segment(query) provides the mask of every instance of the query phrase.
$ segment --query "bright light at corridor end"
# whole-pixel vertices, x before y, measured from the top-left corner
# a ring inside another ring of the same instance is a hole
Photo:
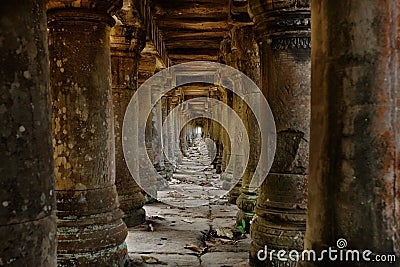
[[[275,153],[276,145],[276,130],[273,115],[267,102],[257,85],[243,73],[238,70],[228,66],[214,62],[200,61],[195,61],[172,66],[159,72],[142,84],[132,98],[126,110],[123,127],[123,148],[126,162],[131,173],[138,185],[148,194],[155,198],[174,206],[191,206],[186,203],[169,202],[159,198],[167,189],[159,188],[159,180],[164,179],[155,169],[146,149],[146,124],[151,113],[157,102],[171,90],[186,84],[197,83],[204,83],[211,84],[231,91],[242,99],[252,111],[258,123],[261,136],[261,146],[258,164],[255,169],[249,188],[254,191],[261,186],[271,167]],[[231,156],[227,169],[231,168],[236,171],[233,176],[232,187],[237,183],[242,176],[247,165],[249,154],[254,152],[249,150],[249,141],[247,132],[242,121],[235,111],[226,104],[213,98],[202,97],[189,100],[179,104],[168,114],[163,123],[163,134],[160,138],[165,139],[168,132],[168,124],[175,121],[179,121],[182,127],[188,122],[197,118],[207,118],[215,121],[224,127],[229,137],[231,145]],[[180,112],[183,104],[191,101],[203,101],[205,108],[200,113],[198,109],[192,111],[189,104],[185,112]],[[165,149],[166,140],[160,140]],[[168,153],[163,153],[168,161]],[[179,138],[175,138],[174,142],[179,142]],[[184,196],[186,192],[179,192]],[[144,99],[150,99],[147,103]]]

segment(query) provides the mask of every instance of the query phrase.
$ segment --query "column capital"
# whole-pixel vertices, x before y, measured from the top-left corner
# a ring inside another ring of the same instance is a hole
[[[256,26],[255,29],[260,41],[266,42],[270,45],[272,49],[278,50],[294,48],[311,48],[310,36],[311,24],[310,0],[249,0],[249,8]]]
[[[252,22],[250,15],[248,11],[249,0],[231,0],[230,3],[229,7],[230,11],[230,19],[232,24],[247,24]]]
[[[122,7],[123,1],[121,0],[86,0],[82,1],[74,0],[48,0],[46,4],[48,19],[49,23],[60,20],[92,21],[104,22],[112,26],[115,22],[112,17],[115,13],[118,10]]]
[[[134,53],[138,54],[142,51],[146,44],[146,34],[145,29],[139,18],[139,13],[136,7],[130,4],[129,1],[124,1],[123,7],[115,13],[114,17],[116,21],[116,25],[111,29],[111,50],[124,51],[134,52]]]
[[[117,23],[111,30],[110,37],[110,41],[111,51],[115,52],[119,51],[124,52],[132,52],[138,56],[145,46],[146,40],[146,36],[144,28],[140,25],[136,24],[137,25],[126,25]]]

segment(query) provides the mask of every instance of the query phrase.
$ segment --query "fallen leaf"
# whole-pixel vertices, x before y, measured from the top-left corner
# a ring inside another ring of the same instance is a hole
[[[230,239],[221,238],[217,239],[219,240],[223,243],[235,243],[235,241]]]
[[[232,239],[234,235],[233,234],[232,230],[230,228],[222,227],[224,228],[220,228],[216,229],[217,236],[222,237],[227,237],[231,239]]]
[[[207,240],[206,239],[205,244],[210,247],[213,246],[217,246],[221,245],[221,242],[217,240],[215,241],[209,240]]]
[[[209,182],[203,182],[199,183],[199,186],[211,186],[213,185]]]
[[[175,198],[182,198],[183,195],[177,192],[169,192],[168,195]]]
[[[226,209],[222,209],[219,211],[224,212],[230,212],[232,210]]]
[[[151,232],[154,232],[154,228],[152,224],[151,223],[148,225]]]
[[[195,222],[192,220],[186,219],[184,219],[181,221],[192,224],[193,223]]]
[[[187,244],[183,247],[186,249],[189,249],[196,252],[201,253],[202,253],[204,249],[201,248],[193,244]]]
[[[156,257],[146,256],[141,256],[142,259],[144,263],[153,264],[155,264],[160,263],[159,259],[155,258]]]
[[[158,220],[156,219],[160,220],[164,220],[166,219],[162,216],[158,215],[152,215],[147,218],[150,220]]]

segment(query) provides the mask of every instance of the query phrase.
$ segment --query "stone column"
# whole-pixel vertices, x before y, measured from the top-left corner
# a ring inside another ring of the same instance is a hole
[[[258,48],[254,31],[254,25],[247,20],[247,8],[244,7],[234,12],[236,13],[230,15],[240,20],[234,23],[232,28],[224,40],[221,46],[222,57],[225,63],[241,71],[252,79],[258,86],[260,82],[260,61]],[[246,219],[246,229],[250,225],[249,223],[254,214],[254,208],[257,198],[257,192],[251,191],[247,188],[257,165],[260,152],[260,136],[256,120],[250,109],[244,103],[241,99],[234,96],[234,108],[241,118],[246,128],[250,143],[250,151],[249,160],[245,172],[236,185],[230,192],[228,196],[230,202],[237,204],[240,209],[237,216],[237,223],[242,226],[242,219]],[[237,79],[233,81],[233,86],[241,87],[241,81]],[[245,92],[245,88],[237,88]],[[242,188],[243,178],[245,182]],[[240,201],[236,201],[240,195]],[[231,6],[232,9],[237,3]],[[256,96],[246,96],[249,97],[258,97]]]
[[[145,144],[145,148],[138,152],[140,153],[146,153],[149,158],[151,162],[154,162],[153,150],[152,145],[152,112],[146,113],[146,109],[152,104],[152,95],[151,88],[146,87],[149,89],[145,89],[141,93],[141,97],[138,103],[138,128],[145,127],[145,135],[138,135],[139,144]],[[143,161],[148,159],[142,158],[139,162],[139,171],[141,183],[147,190],[150,195],[155,198],[157,197],[157,177],[152,176]],[[148,195],[147,199],[151,202],[152,200]]]
[[[217,140],[215,136],[217,131],[218,126],[215,122],[214,120],[209,119],[208,128],[207,133],[208,131],[208,137],[210,140],[207,145],[209,156],[212,160],[211,164],[215,170],[215,166],[217,158]],[[209,116],[212,116],[212,112],[214,112],[214,110],[213,103],[208,102],[210,103],[207,103],[207,110],[209,114]],[[217,97],[214,90],[210,89],[209,93],[209,97],[212,98],[217,99]]]
[[[400,215],[398,207],[400,149],[399,136],[400,129],[399,76],[398,27],[400,20],[398,16],[400,1],[361,1],[341,2],[329,1],[312,1],[312,73],[312,110],[310,156],[310,173],[307,230],[305,242],[306,248],[320,250],[330,247],[338,248],[338,240],[343,237],[347,242],[347,246],[339,245],[345,253],[349,250],[372,250],[371,260],[378,254],[392,254],[397,257],[396,263],[364,261],[356,262],[318,262],[306,266],[394,266],[398,264],[400,253],[399,227]]]
[[[220,138],[222,143],[223,149],[222,153],[221,168],[222,173],[219,178],[223,181],[222,185],[222,189],[227,190],[231,188],[233,181],[233,171],[228,168],[227,167],[229,163],[231,156],[231,141],[228,134],[229,128],[233,128],[228,119],[226,127],[222,127],[220,134]],[[224,92],[220,95],[222,95],[221,101],[227,105],[232,104],[228,102],[228,91],[224,89]],[[218,112],[221,112],[220,117],[223,118],[227,118],[228,114],[226,109],[222,109]],[[232,130],[230,133],[232,134]]]
[[[181,128],[180,126],[181,120],[182,110],[180,109],[177,114],[177,115],[174,120],[174,127],[173,129],[174,133],[174,137],[175,137],[173,141],[174,146],[173,155],[175,163],[174,169],[174,171],[181,162],[180,151],[180,133],[179,129]],[[182,99],[182,95],[181,88],[177,88],[174,92],[174,103],[175,107],[179,105],[180,104]]]
[[[240,195],[241,194],[240,189],[242,186],[242,177],[240,174],[239,180],[238,178],[239,174],[238,173],[238,168],[234,168],[239,165],[237,164],[234,165],[232,170],[227,169],[228,175],[232,175],[232,180],[234,179],[238,179],[238,182],[235,185],[229,192],[228,195],[228,199],[229,203],[234,204],[236,204],[237,199]],[[233,105],[232,109],[237,113],[239,117],[243,117],[242,116],[243,101],[238,95],[234,94],[233,99]],[[240,160],[241,157],[244,161],[244,155],[231,155],[231,159],[234,160]],[[233,133],[237,133],[236,128],[239,127],[235,125],[233,128],[235,129]],[[243,123],[246,127],[246,121],[243,121]]]
[[[58,228],[58,266],[124,266],[127,258],[126,245],[124,241],[127,234],[126,226],[121,219],[122,214],[119,207],[115,182],[114,118],[112,110],[110,55],[110,27],[115,22],[110,15],[121,6],[119,1],[104,1],[80,2],[72,9],[68,3],[57,1],[48,1],[49,53],[51,77],[51,92],[53,115],[53,140],[55,167]]]
[[[180,134],[180,145],[182,152],[183,156],[188,156],[188,150],[191,137],[191,135],[192,127],[190,123],[186,123],[183,128]],[[182,106],[182,115],[181,119],[183,123],[184,122],[187,120],[183,119],[187,117],[189,113],[188,108],[189,110],[188,103],[183,102]]]
[[[259,158],[261,145],[261,138],[257,120],[254,113],[260,114],[259,106],[254,106],[250,108],[246,103],[241,104],[241,118],[245,125],[249,138],[250,148],[250,152],[246,168],[242,178],[242,185],[240,189],[240,195],[236,202],[239,209],[237,216],[237,224],[242,226],[242,218],[246,223],[246,231],[249,231],[250,222],[254,215],[254,210],[258,196],[258,191],[253,188],[249,188],[249,185],[259,162]],[[260,64],[259,49],[256,40],[256,36],[253,25],[237,25],[232,30],[232,52],[236,62],[236,67],[250,78],[255,84],[260,85]],[[261,98],[262,94],[247,94],[245,98],[257,104],[256,100]],[[242,88],[242,91],[246,92],[246,88]],[[241,83],[237,83],[242,87]]]
[[[212,135],[212,139],[214,140],[215,144],[215,157],[213,163],[215,170],[216,168],[216,173],[219,174],[222,172],[222,166],[223,146],[221,137],[222,135],[222,128],[220,124],[213,120],[211,123]],[[210,98],[213,98],[220,101],[220,97],[219,93],[218,88],[214,88],[210,93]],[[211,103],[210,111],[211,113],[215,113],[220,112],[219,107],[212,104]]]
[[[162,132],[163,136],[163,142],[164,147],[163,152],[164,164],[165,168],[166,178],[168,180],[172,179],[173,173],[173,166],[171,162],[169,161],[171,160],[169,155],[171,147],[170,144],[171,137],[168,132],[169,126],[165,124],[164,129],[168,129],[167,130]],[[163,124],[169,112],[169,96],[162,96],[161,102],[162,108],[162,110]]]
[[[268,101],[275,119],[277,135],[277,147],[274,162],[269,174],[261,187],[255,210],[256,216],[251,226],[251,233],[252,241],[250,251],[250,261],[252,266],[277,266],[283,264],[276,256],[261,261],[257,259],[257,252],[267,246],[269,250],[279,251],[280,249],[301,251],[303,246],[306,218],[308,163],[310,107],[310,12],[309,1],[271,1],[251,0],[249,4],[254,17],[256,34],[260,39],[259,45],[261,53],[261,84],[262,90]],[[285,266],[293,266],[297,263],[289,259],[284,262]]]
[[[176,123],[175,119],[172,119],[168,125],[168,141],[169,139],[168,148],[168,156],[171,166],[172,170],[171,175],[171,178],[175,170],[176,166],[176,159],[175,155],[176,145],[175,147],[177,135],[176,134]],[[171,93],[173,94],[168,99],[168,115],[170,115],[170,112],[176,107],[177,103],[175,93]]]
[[[164,79],[160,78],[157,84],[151,88],[152,92],[152,105],[154,105],[152,112],[152,123],[153,127],[152,132],[152,148],[154,157],[154,161],[153,163],[154,167],[161,176],[162,180],[158,180],[158,189],[163,187],[168,185],[165,180],[166,176],[164,162],[163,145],[164,147],[162,136],[163,132],[162,125],[163,121],[162,120],[162,101],[161,99],[156,102],[156,97],[159,96],[163,88]]]
[[[132,227],[145,222],[145,212],[143,208],[145,201],[141,188],[137,184],[131,174],[125,161],[122,144],[122,127],[126,109],[137,87],[138,61],[140,57],[140,52],[143,48],[145,43],[145,33],[138,21],[137,17],[133,17],[134,11],[131,6],[124,5],[123,9],[117,12],[118,23],[111,30],[111,56],[113,109],[114,115],[115,149],[115,164],[116,168],[115,181],[121,210],[123,211],[123,220],[127,226]]]
[[[217,138],[216,142],[217,146],[217,151],[215,165],[216,173],[218,174],[222,173],[222,167],[223,149],[223,145],[220,134]],[[217,123],[216,126],[217,127],[218,127],[220,133],[221,133],[221,129]]]
[[[45,1],[6,1],[2,3],[0,26],[0,93],[0,120],[2,124],[0,132],[0,244],[0,266],[56,266],[56,218],[54,214],[55,202],[53,159],[51,140],[51,123],[48,60],[46,25]]]
[[[260,114],[260,110],[259,106],[253,106],[251,110],[247,103],[243,103],[241,117],[244,122],[249,138],[250,152],[245,170],[242,177],[242,185],[240,189],[240,194],[236,202],[239,209],[236,217],[237,219],[237,225],[242,225],[242,220],[245,220],[246,224],[246,231],[249,231],[250,226],[250,222],[255,214],[254,211],[258,197],[258,192],[257,188],[250,188],[250,184],[259,161],[259,159],[261,144],[260,132],[256,118],[254,114]],[[244,96],[253,103],[257,103],[256,100],[262,97],[261,93],[256,94],[251,94]]]

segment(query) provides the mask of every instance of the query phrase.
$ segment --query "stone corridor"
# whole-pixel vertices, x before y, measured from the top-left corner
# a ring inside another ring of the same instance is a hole
[[[236,228],[236,214],[238,210],[236,206],[229,203],[222,187],[221,179],[210,166],[211,163],[205,143],[201,139],[197,139],[188,151],[188,157],[184,157],[172,179],[166,197],[160,196],[161,200],[178,206],[172,206],[161,203],[151,203],[144,206],[147,216],[146,223],[132,228],[128,228],[127,247],[132,266],[239,266],[243,267],[248,266],[248,252],[250,241],[249,235],[244,234]],[[185,196],[183,192],[193,193]],[[191,191],[185,191],[186,186]]]
[[[68,267],[187,266],[220,267],[224,266],[279,267],[379,267],[400,266],[400,61],[400,0],[45,0],[2,0],[0,11],[0,200],[0,267]]]

